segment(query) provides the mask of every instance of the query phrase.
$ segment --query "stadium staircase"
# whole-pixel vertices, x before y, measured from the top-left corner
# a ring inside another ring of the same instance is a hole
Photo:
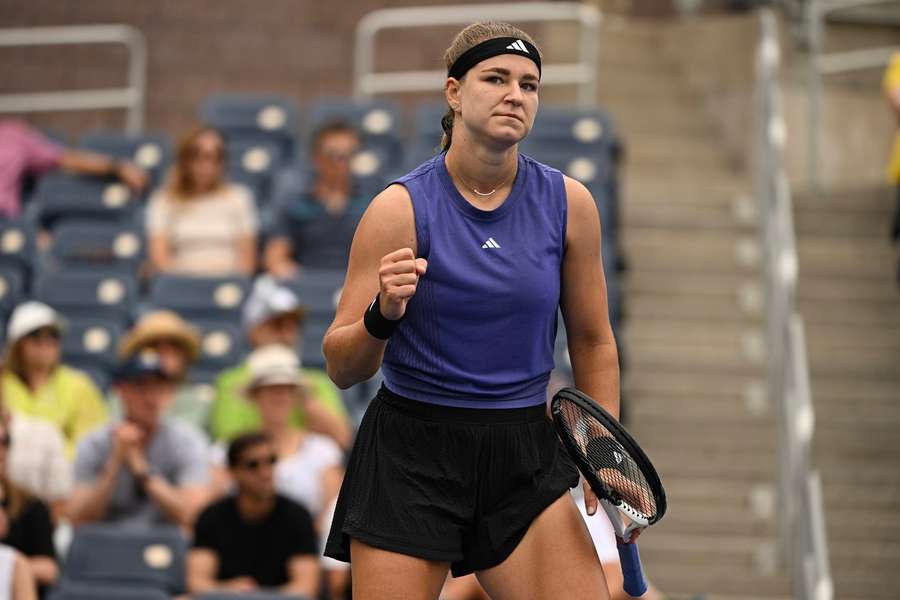
[[[816,419],[816,431],[814,460],[822,476],[831,566],[837,600],[894,600],[900,595],[900,469],[900,294],[896,282],[897,255],[888,242],[887,236],[894,191],[884,187],[795,196],[795,225],[798,237],[799,267],[798,303],[806,325]]]
[[[669,495],[668,516],[641,539],[641,551],[649,577],[672,599],[749,600],[790,598],[788,576],[775,568],[774,479],[775,443],[774,410],[766,399],[760,251],[750,175],[728,159],[721,136],[675,54],[664,49],[678,43],[677,32],[663,24],[624,22],[606,28],[602,42],[599,101],[615,118],[626,144],[621,234],[628,269],[624,276],[626,316],[622,343],[627,369],[623,387],[631,429],[660,470]]]

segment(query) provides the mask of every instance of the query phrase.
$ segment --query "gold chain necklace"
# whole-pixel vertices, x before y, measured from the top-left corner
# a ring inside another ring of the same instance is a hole
[[[513,174],[508,178],[489,192],[481,192],[476,188],[470,184],[457,172],[457,176],[464,185],[474,193],[481,197],[489,197],[496,193],[496,191],[504,186],[512,180],[515,176],[517,170],[514,170]]]

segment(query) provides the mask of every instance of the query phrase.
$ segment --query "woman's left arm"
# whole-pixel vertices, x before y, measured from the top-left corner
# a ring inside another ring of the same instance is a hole
[[[576,387],[597,401],[610,413],[618,419],[620,386],[617,347],[608,316],[607,292],[601,256],[601,230],[598,210],[590,192],[580,183],[566,176],[565,183],[568,201],[567,228],[562,272],[561,307],[567,333],[568,346]]]

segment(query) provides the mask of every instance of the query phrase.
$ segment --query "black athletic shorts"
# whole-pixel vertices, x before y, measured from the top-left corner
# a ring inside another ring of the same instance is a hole
[[[450,562],[454,577],[500,565],[512,552],[527,532],[532,520],[578,482],[578,472],[558,440],[543,405],[517,409],[475,409],[438,406],[403,398],[382,387],[364,415],[347,467],[325,552],[327,556],[349,562],[351,537],[371,546],[429,560]]]

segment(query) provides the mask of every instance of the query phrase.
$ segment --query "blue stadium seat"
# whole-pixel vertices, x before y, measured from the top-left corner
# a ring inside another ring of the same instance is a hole
[[[163,133],[150,133],[132,134],[116,131],[93,131],[81,138],[79,144],[81,148],[113,156],[117,158],[131,161],[148,171],[151,175],[151,184],[148,189],[152,189],[161,182],[172,159],[173,153],[173,145],[168,136]]]
[[[19,268],[24,272],[30,268],[34,256],[35,236],[34,228],[22,221],[14,220],[0,220],[0,264]]]
[[[96,272],[43,272],[38,275],[34,285],[33,294],[36,299],[49,304],[69,319],[84,317],[108,319],[119,323],[126,322],[131,316],[138,296],[138,287],[134,276],[128,274]]]
[[[304,322],[302,339],[300,341],[300,347],[297,349],[302,359],[303,368],[309,368],[324,369],[326,363],[324,354],[322,350],[322,344],[324,336],[333,319],[326,319],[312,315]]]
[[[522,144],[523,151],[529,153],[535,145],[550,150],[560,149],[583,152],[608,152],[615,158],[620,150],[621,141],[609,114],[599,108],[594,107],[590,108],[549,106],[541,108],[529,136]]]
[[[244,592],[238,593],[216,592],[193,596],[195,600],[313,600],[307,596],[285,595],[275,592]]]
[[[120,182],[106,178],[73,176],[63,173],[52,173],[40,178],[34,197],[39,204],[39,221],[43,228],[51,229],[61,218],[75,218],[122,221],[131,218],[137,205],[137,197],[127,186]]]
[[[279,144],[273,141],[264,141],[242,140],[229,141],[228,151],[229,159],[229,175],[232,181],[245,185],[254,193],[257,205],[262,205],[267,203],[270,193],[270,183],[273,176],[281,166],[284,160],[283,149]]]
[[[338,299],[344,284],[346,272],[341,269],[311,269],[304,269],[300,277],[285,282],[298,296],[301,302],[306,308],[308,317],[320,317],[330,322],[335,313]]]
[[[25,280],[23,270],[19,267],[11,265],[4,265],[0,264],[0,314],[5,318],[23,298],[24,294]]]
[[[360,101],[344,97],[326,97],[314,101],[308,108],[305,141],[309,142],[321,126],[333,121],[343,121],[355,127],[361,134],[364,147],[379,151],[387,163],[384,171],[395,171],[402,163],[401,129],[402,125],[400,107],[394,102],[382,99]]]
[[[81,371],[88,375],[97,388],[105,393],[109,388],[112,382],[112,370],[107,367],[102,363],[89,358],[83,359],[77,358],[75,359],[64,359],[64,363],[70,367]]]
[[[151,284],[148,301],[152,305],[159,308],[167,308],[175,311],[188,320],[201,319],[232,319],[235,323],[239,322],[241,308],[249,292],[250,286],[249,278],[240,276],[226,277],[197,277],[164,274],[156,277]]]
[[[293,100],[283,96],[247,93],[220,93],[207,97],[201,109],[201,118],[205,123],[221,130],[226,136],[230,143],[239,140],[258,142],[272,141],[280,145],[283,151],[283,156],[294,156],[294,137],[298,129],[299,112]]]
[[[143,528],[135,528],[104,524],[77,526],[64,566],[64,580],[89,583],[126,584],[165,591],[170,594],[180,594],[185,588],[185,562],[188,543],[181,531],[175,526],[158,526]]]
[[[74,221],[62,221],[54,230],[53,242],[44,266],[53,270],[73,268],[102,269],[106,271],[120,271],[126,273],[136,273],[146,256],[144,232],[134,225],[110,222]]]
[[[128,586],[74,582],[63,581],[60,586],[49,593],[48,600],[170,600],[171,596],[161,590],[150,588],[144,588]]]
[[[90,317],[77,317],[68,320],[68,328],[62,340],[63,361],[72,364],[87,365],[102,370],[111,370],[117,362],[116,351],[119,340],[125,330],[121,322]]]
[[[191,323],[200,330],[201,342],[201,354],[194,368],[201,372],[215,373],[234,366],[242,361],[246,352],[245,334],[234,319],[220,320],[192,319]]]

